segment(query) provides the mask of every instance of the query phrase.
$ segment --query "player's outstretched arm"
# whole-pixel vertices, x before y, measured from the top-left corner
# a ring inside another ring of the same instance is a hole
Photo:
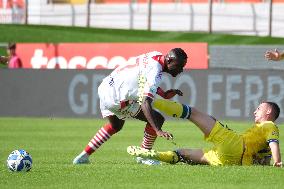
[[[163,137],[167,139],[172,139],[173,137],[173,135],[171,133],[162,131],[161,128],[160,126],[159,128],[157,121],[153,115],[152,102],[153,100],[150,98],[148,97],[147,96],[141,105],[141,108],[146,118],[149,123],[153,128],[156,132],[158,136]]]
[[[157,94],[163,98],[166,99],[170,99],[174,97],[176,95],[183,96],[182,90],[181,92],[179,89],[172,89],[165,91],[161,88],[159,86],[157,89]]]
[[[265,57],[267,60],[278,61],[283,60],[284,58],[284,52],[280,53],[282,52],[279,52],[276,48],[274,51],[270,51],[270,50],[265,52]]]
[[[269,145],[271,149],[273,161],[274,161],[273,166],[278,167],[282,167],[282,164],[281,157],[279,144],[276,142],[270,142]]]

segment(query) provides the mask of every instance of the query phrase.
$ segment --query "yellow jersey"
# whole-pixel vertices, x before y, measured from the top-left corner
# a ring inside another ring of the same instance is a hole
[[[243,157],[242,164],[245,165],[251,165],[253,161],[253,156],[258,155],[256,154],[266,151],[266,153],[268,148],[269,150],[269,143],[271,142],[275,142],[279,143],[279,130],[277,126],[271,121],[264,121],[266,122],[259,123],[257,124],[253,127],[247,130],[242,136],[244,140],[245,147],[245,151]]]

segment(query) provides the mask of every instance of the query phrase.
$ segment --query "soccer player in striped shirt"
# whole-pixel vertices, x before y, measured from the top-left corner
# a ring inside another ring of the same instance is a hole
[[[156,94],[156,93],[166,98],[170,98],[177,94],[182,96],[182,92],[178,90],[169,90],[165,92],[158,87],[162,79],[162,73],[165,72],[175,77],[183,71],[183,69],[187,62],[187,54],[180,48],[174,48],[168,52],[165,56],[161,53],[156,51],[144,54],[136,57],[134,62],[124,66],[116,68],[112,73],[103,80],[98,89],[98,93],[100,100],[100,107],[103,118],[108,118],[108,123],[99,129],[99,130],[89,142],[83,151],[73,160],[73,164],[82,164],[89,163],[89,156],[95,152],[105,142],[110,139],[112,135],[118,132],[122,129],[126,118],[135,118],[146,122],[143,141],[141,147],[147,149],[151,149],[157,136],[163,137],[167,139],[171,138],[172,134],[168,132],[162,131],[161,127],[164,121],[164,117],[157,111],[152,108],[152,102]],[[145,161],[139,158],[139,162],[147,164],[156,164],[152,161]]]
[[[262,102],[254,112],[255,120],[255,125],[242,134],[240,135],[231,130],[213,117],[199,111],[195,108],[172,101],[161,99],[157,99],[154,103],[153,107],[156,108],[170,116],[185,118],[192,122],[203,132],[206,141],[214,143],[214,147],[210,149],[179,149],[175,151],[158,152],[154,150],[146,150],[136,146],[130,146],[127,150],[129,154],[140,157],[150,158],[169,163],[185,162],[192,164],[226,165],[251,165],[253,164],[270,165],[271,154],[273,159],[273,166],[282,167],[282,164],[279,145],[279,131],[274,122],[278,117],[280,112],[279,106],[273,102]]]

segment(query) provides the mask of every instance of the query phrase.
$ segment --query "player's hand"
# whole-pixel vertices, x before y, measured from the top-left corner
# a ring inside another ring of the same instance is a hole
[[[282,165],[283,167],[282,162],[276,162],[272,165],[275,167],[282,167]]]
[[[167,90],[164,94],[164,98],[167,99],[173,98],[175,95],[183,96],[182,90],[181,92],[179,89],[169,89],[171,90]]]
[[[160,130],[156,132],[157,134],[157,136],[166,138],[167,140],[172,139],[173,139],[173,135],[171,133],[162,131],[163,130]]]
[[[0,56],[0,63],[6,63],[8,60],[8,58],[4,56]]]
[[[276,49],[273,51],[266,51],[265,56],[266,59],[268,60],[279,61],[280,59],[280,52]]]

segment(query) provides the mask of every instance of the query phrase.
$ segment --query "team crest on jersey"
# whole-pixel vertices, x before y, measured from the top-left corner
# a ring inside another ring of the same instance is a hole
[[[157,87],[156,86],[152,86],[151,88],[150,86],[150,93],[155,94],[156,94],[157,90]]]
[[[279,136],[279,133],[277,131],[273,131],[272,134],[272,135],[277,136]]]

